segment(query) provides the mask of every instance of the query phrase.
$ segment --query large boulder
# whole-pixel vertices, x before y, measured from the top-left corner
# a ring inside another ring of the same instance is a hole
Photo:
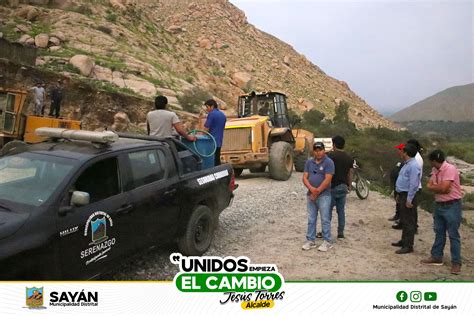
[[[26,43],[30,38],[31,40],[31,36],[27,34],[23,34],[18,40],[17,42],[21,44],[26,44]]]
[[[67,39],[65,34],[61,31],[57,30],[59,31],[55,31],[49,35],[51,35],[51,37],[55,37],[59,39],[62,42],[66,42]]]
[[[61,44],[61,40],[59,38],[55,37],[51,37],[50,36],[49,41],[52,45],[53,46],[59,46]]]
[[[232,77],[233,83],[238,87],[245,90],[245,89],[249,89],[251,86],[252,80],[252,76],[246,72],[237,72],[232,75]]]
[[[61,50],[62,47],[60,46],[51,46],[50,48],[49,46],[49,51],[51,52],[55,52]]]
[[[94,60],[90,57],[86,55],[74,55],[69,61],[69,63],[79,70],[82,75],[87,77],[91,74],[95,64]]]
[[[20,8],[14,14],[18,17],[32,21],[38,17],[40,13],[39,9],[35,7],[31,6],[24,6]]]
[[[34,9],[34,7],[28,6],[24,6],[15,11],[15,15],[18,17],[22,18],[26,18],[29,11],[29,10]]]
[[[44,33],[43,33],[36,35],[35,40],[35,45],[40,48],[47,48],[49,40],[49,35]]]
[[[34,46],[35,44],[35,39],[30,37],[30,38],[27,39],[25,43],[26,45],[30,46]]]
[[[26,19],[30,21],[33,21],[40,15],[40,11],[36,8],[32,8],[27,12]]]

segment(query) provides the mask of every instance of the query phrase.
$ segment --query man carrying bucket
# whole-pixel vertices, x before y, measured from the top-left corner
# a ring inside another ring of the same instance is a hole
[[[226,122],[226,117],[224,113],[218,109],[218,103],[213,99],[208,99],[204,104],[208,113],[207,119],[204,125],[205,129],[214,137],[216,142],[215,161],[215,166],[221,165],[220,159],[220,155],[223,139],[224,130]]]

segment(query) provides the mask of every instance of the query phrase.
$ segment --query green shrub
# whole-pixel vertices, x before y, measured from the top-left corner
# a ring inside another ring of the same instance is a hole
[[[49,23],[44,23],[38,22],[31,25],[31,29],[28,33],[30,36],[34,37],[39,34],[44,33],[48,34],[51,33],[51,24]]]
[[[464,140],[458,141],[449,141],[441,143],[439,146],[448,156],[454,156],[465,161],[470,163],[474,163],[474,142],[472,137]]]
[[[116,22],[118,17],[115,13],[111,12],[107,14],[105,18],[106,18],[107,21],[114,23]]]
[[[324,118],[325,118],[325,114],[315,109],[311,109],[310,111],[307,111],[303,113],[303,122],[308,125],[319,126]]]
[[[180,94],[177,98],[180,104],[183,108],[183,110],[193,113],[199,113],[200,108],[203,103],[207,100],[211,98],[211,96],[209,92],[203,89],[198,87],[194,87],[194,88],[187,90],[181,95]]]
[[[80,74],[80,73],[79,69],[78,69],[71,64],[67,63],[65,64],[64,65],[64,71],[66,71],[70,73],[73,73]]]
[[[290,124],[295,128],[297,128],[296,125],[298,125],[302,120],[301,116],[295,111],[293,109],[289,108],[288,111],[288,116]]]
[[[222,77],[226,74],[224,70],[219,67],[213,67],[212,70],[212,74],[217,77]]]

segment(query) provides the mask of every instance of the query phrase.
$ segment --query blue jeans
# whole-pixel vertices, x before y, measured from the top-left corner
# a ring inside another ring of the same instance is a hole
[[[462,219],[461,202],[458,201],[446,206],[442,206],[437,203],[434,214],[434,222],[435,240],[431,250],[431,256],[435,259],[443,259],[443,253],[446,242],[446,231],[447,231],[450,241],[451,262],[454,264],[461,264],[461,244],[459,230],[460,224]]]
[[[323,239],[331,243],[331,214],[330,216],[331,196],[329,190],[319,195],[315,201],[312,201],[308,195],[307,198],[308,224],[306,239],[312,241],[316,240],[316,227],[317,223],[318,211],[321,213],[322,231]]]
[[[332,221],[332,212],[335,205],[338,217],[338,234],[343,234],[345,226],[345,209],[346,197],[348,188],[346,184],[340,184],[331,189],[331,194],[332,200],[331,202],[330,221]]]

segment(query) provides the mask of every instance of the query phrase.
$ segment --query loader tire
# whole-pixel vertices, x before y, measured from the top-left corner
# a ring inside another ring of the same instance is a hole
[[[294,160],[295,170],[298,172],[303,172],[306,161],[310,158],[310,148],[308,143],[306,139],[305,142],[305,146],[304,151],[296,155]]]
[[[292,146],[288,143],[283,141],[279,141],[272,144],[270,150],[269,169],[270,177],[277,180],[285,181],[289,179],[292,173],[293,167],[293,151]]]

